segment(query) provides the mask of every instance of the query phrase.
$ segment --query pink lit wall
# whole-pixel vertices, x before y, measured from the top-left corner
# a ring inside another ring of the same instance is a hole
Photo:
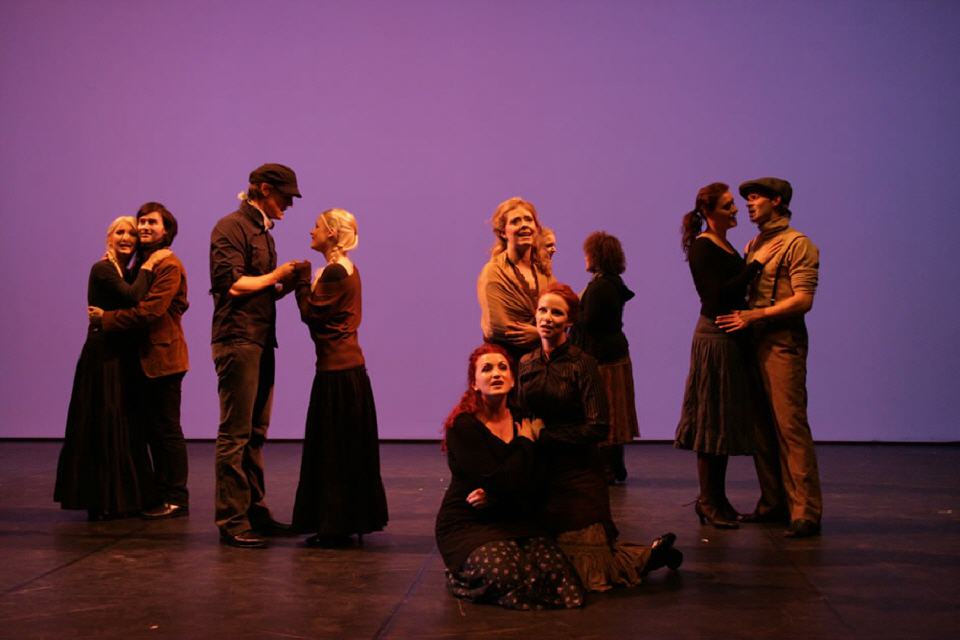
[[[233,209],[251,167],[273,160],[296,168],[304,196],[275,230],[280,259],[310,258],[308,233],[318,212],[333,205],[350,209],[360,220],[361,244],[353,256],[363,274],[365,317],[361,332],[385,438],[432,438],[462,388],[466,353],[481,339],[474,283],[493,237],[485,223],[497,202],[518,193],[533,201],[560,238],[555,272],[579,290],[586,282],[579,246],[587,233],[601,228],[620,237],[628,253],[627,283],[639,294],[626,310],[626,329],[633,353],[641,431],[649,440],[673,437],[698,303],[679,246],[679,223],[700,185],[773,174],[794,182],[794,221],[822,250],[821,288],[810,316],[810,414],[817,440],[955,440],[960,273],[951,238],[958,219],[960,4],[946,0],[591,2],[587,0],[331,2],[5,0],[0,32],[0,202],[3,227],[0,437],[61,437],[72,377],[85,332],[85,290],[89,266],[100,256],[107,222],[149,200],[163,201],[179,218],[181,231],[174,247],[188,269],[191,307],[184,320],[193,364],[184,384],[183,422],[188,438],[214,438],[217,421],[216,379],[210,357],[209,234],[215,220]],[[313,367],[313,347],[290,298],[281,302],[277,382],[272,437],[301,438]],[[753,234],[745,215],[731,238],[740,246]]]

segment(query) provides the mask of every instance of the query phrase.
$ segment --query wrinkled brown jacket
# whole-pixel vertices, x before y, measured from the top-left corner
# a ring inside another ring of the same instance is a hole
[[[186,274],[183,265],[175,255],[171,255],[155,266],[153,280],[141,301],[132,308],[104,312],[102,323],[105,332],[143,329],[144,333],[139,346],[140,360],[145,375],[151,379],[187,371],[189,367],[187,347],[181,324],[181,317],[188,307]]]

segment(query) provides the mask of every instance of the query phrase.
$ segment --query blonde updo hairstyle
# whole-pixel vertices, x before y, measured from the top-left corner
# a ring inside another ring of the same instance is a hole
[[[356,248],[359,242],[358,228],[355,216],[344,209],[332,208],[321,213],[320,217],[335,240],[334,252],[342,255]]]

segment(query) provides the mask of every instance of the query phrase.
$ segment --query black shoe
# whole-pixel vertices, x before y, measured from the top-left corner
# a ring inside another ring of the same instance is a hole
[[[683,553],[672,547],[676,540],[676,535],[673,533],[666,533],[656,539],[651,543],[650,554],[642,572],[644,575],[650,572],[666,566],[673,570],[677,569],[682,563],[683,559]]]
[[[724,495],[719,511],[724,518],[728,520],[739,522],[742,514],[737,511]]]
[[[352,546],[352,539],[350,535],[344,534],[321,534],[317,533],[305,539],[304,543],[307,547],[316,548],[325,548],[329,549],[338,548],[342,548]]]
[[[739,528],[739,524],[734,520],[726,519],[718,508],[698,500],[695,504],[695,512],[699,520],[701,525],[708,523],[714,527],[720,529],[735,529]]]
[[[786,532],[782,535],[787,538],[800,538],[811,537],[820,535],[820,524],[811,520],[803,519],[792,521]]]
[[[738,522],[750,524],[771,523],[786,523],[788,519],[786,512],[779,509],[772,509],[772,510],[760,512],[756,511],[745,514],[740,514],[738,518]]]
[[[258,523],[251,528],[261,535],[269,537],[280,536],[287,536],[296,535],[291,524],[280,522],[271,518]]]
[[[157,507],[143,511],[141,517],[148,520],[166,519],[187,516],[189,512],[188,507],[176,504],[168,503],[163,503]]]
[[[225,531],[220,531],[220,540],[222,544],[240,548],[262,548],[266,546],[266,539],[252,530],[247,530],[236,534],[231,534]]]

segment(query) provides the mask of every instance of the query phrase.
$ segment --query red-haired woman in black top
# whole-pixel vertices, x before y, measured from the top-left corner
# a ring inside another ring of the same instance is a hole
[[[487,343],[472,351],[468,365],[468,388],[445,422],[445,445],[452,477],[437,516],[435,530],[438,547],[447,567],[448,587],[454,596],[476,602],[487,602],[514,609],[571,608],[583,605],[583,591],[572,568],[557,545],[530,516],[537,493],[537,466],[534,442],[539,431],[539,422],[517,421],[508,401],[515,383],[512,364],[505,347]]]

